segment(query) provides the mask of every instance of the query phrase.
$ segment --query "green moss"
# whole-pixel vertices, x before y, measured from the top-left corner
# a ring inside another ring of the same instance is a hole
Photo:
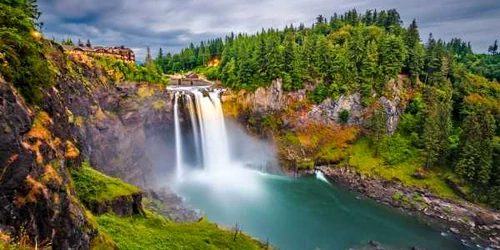
[[[424,202],[424,201],[421,195],[419,194],[414,194],[413,197],[413,201],[420,203]]]
[[[153,102],[153,109],[156,110],[161,110],[165,108],[167,104],[166,103],[164,100],[157,100]]]
[[[180,224],[169,221],[148,211],[146,216],[118,217],[111,214],[107,214],[97,217],[97,221],[101,230],[111,237],[117,245],[119,249],[125,250],[140,249],[230,249],[263,249],[266,247],[262,243],[244,234],[238,234],[234,241],[234,232],[220,229],[217,225],[209,222],[203,219],[196,223],[188,223]]]
[[[84,162],[81,169],[76,170],[71,173],[75,186],[76,191],[80,199],[84,202],[90,203],[111,200],[117,197],[124,196],[139,192],[139,189],[116,178],[109,177],[93,169],[88,162]]]
[[[400,193],[394,193],[392,197],[394,201],[397,201],[401,200],[401,199],[403,195]]]

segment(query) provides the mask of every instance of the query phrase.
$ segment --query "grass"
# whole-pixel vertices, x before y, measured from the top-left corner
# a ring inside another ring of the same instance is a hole
[[[265,249],[264,245],[258,241],[244,234],[238,234],[234,241],[234,232],[221,229],[215,224],[209,222],[204,219],[196,223],[189,223],[181,224],[168,221],[164,218],[148,212],[146,216],[139,215],[130,217],[121,217],[111,214],[107,214],[96,217],[100,228],[105,234],[109,235],[121,250],[126,250],[147,249],[151,250],[160,249],[236,249],[240,250],[249,249]]]
[[[140,190],[132,185],[128,184],[117,178],[113,178],[105,175],[93,169],[88,162],[84,162],[81,169],[72,171],[72,177],[80,200],[91,203],[111,200],[117,197],[130,195],[134,193],[140,192]]]
[[[419,187],[429,189],[438,195],[443,197],[457,199],[459,198],[445,182],[445,178],[452,175],[452,174],[448,172],[426,171],[426,179],[417,179],[411,176],[423,165],[422,162],[423,158],[416,157],[414,156],[401,163],[389,166],[386,165],[381,157],[374,157],[374,152],[371,148],[369,139],[363,138],[358,141],[348,149],[349,155],[348,164],[353,167],[359,172],[364,175],[371,176],[378,176],[388,180],[400,180],[404,185],[412,187]]]

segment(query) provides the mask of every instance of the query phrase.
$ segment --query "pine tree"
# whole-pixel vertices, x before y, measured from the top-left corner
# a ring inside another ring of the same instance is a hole
[[[159,48],[159,52],[157,58],[157,59],[162,60],[163,58],[163,51],[161,47]]]
[[[92,45],[89,39],[87,39],[86,46],[87,47],[91,48],[92,46]]]
[[[151,64],[153,60],[150,52],[150,48],[148,46],[147,48],[147,53],[144,63],[145,65],[149,65]]]
[[[447,157],[448,149],[448,139],[451,129],[451,94],[429,86],[425,91],[425,95],[424,95],[426,104],[425,115],[426,118],[424,122],[422,138],[424,142],[424,148],[426,160],[424,168],[429,169],[437,165],[440,159],[444,159]]]
[[[488,48],[488,52],[494,55],[496,55],[498,52],[498,40],[495,40],[493,45],[492,45]]]
[[[361,89],[363,96],[367,97],[370,96],[372,87],[375,87],[376,90],[381,93],[383,86],[379,83],[383,83],[383,79],[381,79],[381,73],[380,68],[378,63],[379,61],[378,47],[375,41],[370,41],[367,46],[362,66],[361,78],[362,78],[360,82],[362,83]]]
[[[407,51],[403,42],[401,38],[394,35],[390,35],[383,39],[379,47],[380,63],[383,75],[387,76],[389,78],[395,78],[401,71],[403,67],[405,60],[407,56]]]
[[[487,184],[490,180],[493,166],[493,150],[492,143],[495,132],[495,120],[490,111],[483,108],[478,109],[480,110],[471,110],[467,112],[467,115],[463,123],[463,131],[461,141],[461,151],[455,169],[458,174],[473,183],[479,183],[483,185]]]
[[[369,126],[372,133],[372,146],[374,150],[375,157],[378,157],[380,153],[380,149],[382,142],[387,135],[386,119],[387,119],[386,115],[382,107],[378,107],[374,112],[371,117],[369,121]]]

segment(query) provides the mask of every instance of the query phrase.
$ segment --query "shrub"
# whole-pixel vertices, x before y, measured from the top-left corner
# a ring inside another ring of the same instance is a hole
[[[344,109],[344,110],[341,111],[339,115],[339,119],[342,124],[346,124],[348,121],[350,117],[350,115],[349,111]]]
[[[382,140],[380,154],[384,160],[387,165],[394,165],[405,162],[409,158],[410,158],[413,152],[411,150],[409,141],[405,138],[398,134],[388,137],[386,137]]]

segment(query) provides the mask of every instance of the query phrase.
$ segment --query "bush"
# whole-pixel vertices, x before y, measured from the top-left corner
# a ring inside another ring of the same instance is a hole
[[[349,111],[344,109],[344,110],[341,111],[339,115],[339,119],[342,124],[346,124],[348,121],[350,117],[350,115]]]
[[[327,86],[322,82],[310,93],[309,94],[309,99],[314,103],[319,104],[329,96],[329,93],[328,86]]]
[[[386,137],[382,140],[380,154],[384,160],[385,164],[390,165],[394,165],[405,162],[409,158],[410,158],[412,154],[412,150],[411,150],[409,141],[405,138],[398,134],[388,137]]]

